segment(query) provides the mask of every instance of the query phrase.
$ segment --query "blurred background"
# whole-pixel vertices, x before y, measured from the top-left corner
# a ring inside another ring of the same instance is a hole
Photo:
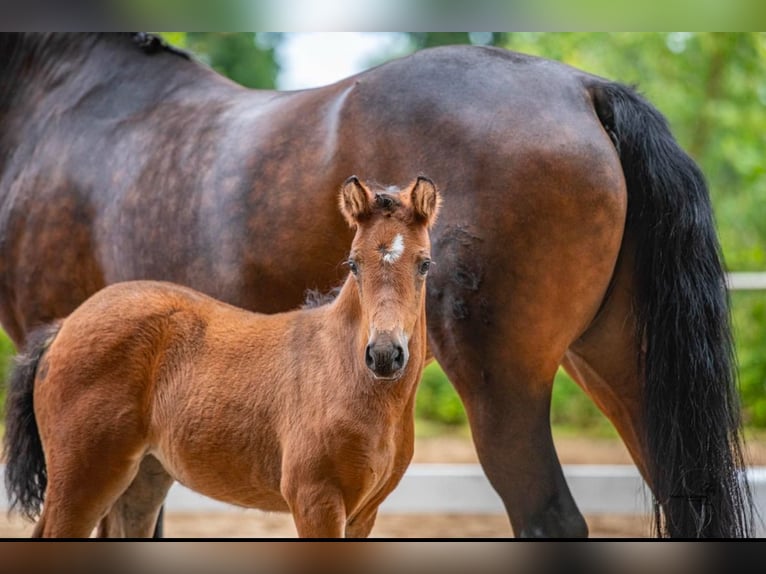
[[[424,48],[446,44],[472,44],[493,45],[555,59],[601,76],[638,86],[639,90],[666,115],[678,140],[702,168],[709,181],[719,233],[729,271],[766,271],[766,174],[763,161],[766,148],[766,33],[536,33],[518,32],[496,33],[161,33],[169,43],[189,51],[221,73],[247,87],[265,89],[302,89],[326,84],[385,61]],[[741,389],[748,439],[766,439],[766,291],[736,291],[732,297]],[[437,363],[427,367],[419,390],[416,415],[418,436],[469,436],[463,407]],[[555,382],[551,416],[556,438],[573,436],[615,440],[617,434],[592,403],[562,371]],[[15,350],[6,336],[0,332],[0,373],[6,373]]]

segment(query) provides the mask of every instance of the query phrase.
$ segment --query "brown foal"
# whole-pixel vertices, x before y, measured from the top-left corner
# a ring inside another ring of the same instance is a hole
[[[271,315],[257,314],[225,304],[188,288],[169,283],[141,281],[119,283],[99,291],[28,350],[26,372],[22,360],[11,380],[7,445],[12,498],[29,515],[35,516],[44,502],[35,537],[88,537],[98,524],[98,536],[150,537],[165,496],[174,481],[218,500],[245,507],[291,512],[300,537],[366,537],[373,527],[379,505],[400,481],[413,453],[413,411],[415,392],[426,357],[425,280],[430,264],[429,229],[436,217],[441,199],[431,180],[420,176],[405,189],[375,189],[352,176],[341,186],[340,209],[355,232],[348,260],[350,272],[336,299],[327,305]],[[42,449],[37,452],[19,444],[19,436],[34,444],[34,429],[22,434],[21,404],[32,404]],[[36,474],[18,478],[30,459],[44,455]]]

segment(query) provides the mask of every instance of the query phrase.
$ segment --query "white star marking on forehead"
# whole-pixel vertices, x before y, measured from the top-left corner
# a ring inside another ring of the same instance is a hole
[[[385,250],[383,254],[383,260],[385,263],[392,264],[400,258],[404,251],[404,242],[401,234],[397,234],[392,241],[388,249]]]

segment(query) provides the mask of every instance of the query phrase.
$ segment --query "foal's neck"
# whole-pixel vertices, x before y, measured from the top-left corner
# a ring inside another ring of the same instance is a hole
[[[361,320],[361,302],[359,299],[358,293],[353,283],[354,279],[349,275],[346,280],[341,286],[339,291],[335,299],[326,305],[327,310],[332,316],[337,316],[338,320],[342,320],[351,321],[357,323]]]

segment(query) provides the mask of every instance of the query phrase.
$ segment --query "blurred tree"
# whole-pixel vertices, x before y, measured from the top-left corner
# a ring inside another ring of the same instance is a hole
[[[416,397],[416,415],[421,419],[430,420],[449,425],[461,425],[466,423],[466,415],[463,405],[446,376],[437,363],[433,362],[425,368]]]
[[[175,46],[189,50],[197,57],[225,76],[246,87],[264,89],[275,89],[279,65],[275,57],[275,49],[282,37],[279,33],[230,33],[212,32],[206,33],[190,32],[188,33],[161,33],[164,39]]]
[[[437,46],[457,44],[471,44],[499,46],[505,44],[507,37],[507,33],[503,32],[418,32],[416,33],[407,33],[415,50]]]
[[[12,366],[12,358],[15,353],[15,348],[13,344],[4,332],[0,330],[0,375],[4,384],[0,385],[0,413],[4,413],[4,401],[6,390],[6,386],[5,382]],[[0,416],[0,422],[2,422],[2,418]]]

